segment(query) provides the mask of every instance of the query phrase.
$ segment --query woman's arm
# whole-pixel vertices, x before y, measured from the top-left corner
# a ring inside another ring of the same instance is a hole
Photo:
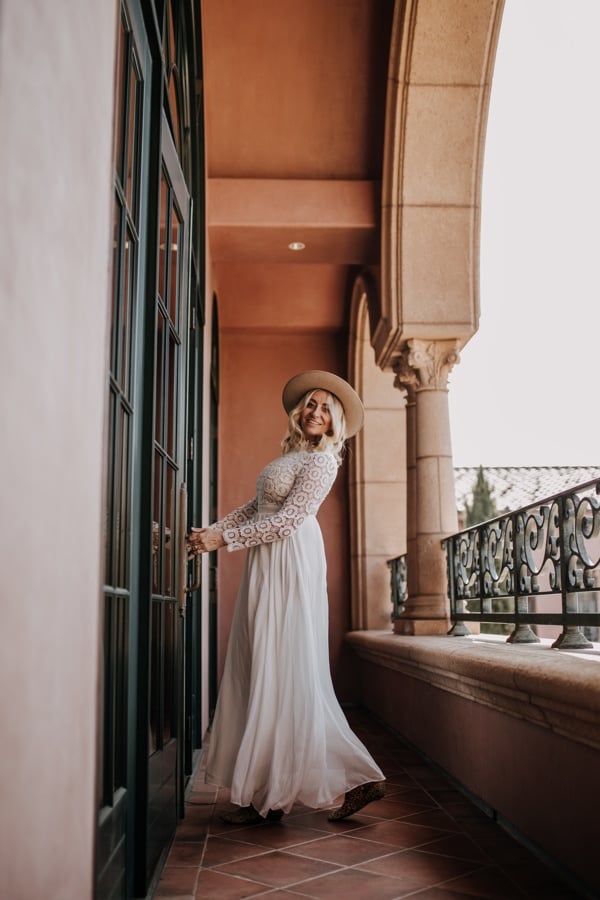
[[[193,528],[192,526],[190,533],[186,538],[186,542],[188,551],[188,560],[203,552],[210,552],[218,549],[226,545],[222,533],[212,528]]]
[[[227,528],[234,528],[252,520],[256,514],[258,506],[256,496],[254,498],[211,525],[207,528],[196,528],[192,527],[186,539],[189,560],[199,553],[216,550],[226,545],[222,532]]]
[[[311,515],[315,515],[334,483],[338,468],[337,462],[331,453],[324,452],[308,453],[295,479],[291,489],[278,512],[259,520],[236,525],[223,530],[222,535],[229,551],[246,548],[263,543],[268,543],[288,537]]]
[[[257,513],[258,507],[257,496],[243,505],[235,509],[224,517],[208,526],[210,529],[222,532],[226,529],[239,526],[253,519]]]

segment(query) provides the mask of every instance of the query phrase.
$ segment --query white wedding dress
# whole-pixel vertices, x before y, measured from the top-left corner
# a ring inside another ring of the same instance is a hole
[[[382,772],[349,726],[334,693],[329,667],[326,562],[321,531],[315,515],[335,480],[338,465],[330,452],[292,452],[271,462],[258,477],[256,498],[211,526],[221,531],[229,550],[249,549],[234,614],[227,653],[206,762],[206,781],[231,788],[231,801],[241,806],[253,805],[262,816],[272,808],[288,812],[297,800],[312,808],[331,807],[338,796],[361,784],[385,779]]]

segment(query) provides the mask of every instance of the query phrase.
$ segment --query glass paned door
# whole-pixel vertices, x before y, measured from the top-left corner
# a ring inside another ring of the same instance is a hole
[[[131,793],[129,770],[131,651],[136,618],[137,558],[135,535],[134,443],[139,421],[139,383],[134,364],[144,285],[145,234],[146,220],[142,200],[149,165],[144,148],[144,127],[150,102],[150,52],[140,13],[134,3],[124,2],[120,9],[117,38],[114,140],[112,293],[109,360],[105,526],[104,617],[103,644],[100,796],[96,894],[99,899],[127,897],[128,809]]]
[[[177,823],[179,784],[183,776],[179,764],[183,726],[183,622],[177,603],[178,554],[185,536],[178,533],[179,488],[185,477],[185,448],[189,242],[190,201],[169,129],[163,116],[157,247],[157,279],[155,299],[154,426],[152,496],[152,582],[151,587],[148,748],[149,758],[148,837],[148,865],[150,873]]]

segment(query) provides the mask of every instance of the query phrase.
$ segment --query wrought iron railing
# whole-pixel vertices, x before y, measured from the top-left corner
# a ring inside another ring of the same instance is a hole
[[[449,593],[453,635],[469,634],[468,623],[492,623],[510,627],[509,641],[518,643],[540,641],[535,629],[543,625],[557,625],[563,630],[552,646],[573,649],[591,647],[591,641],[599,639],[600,613],[600,479],[580,485],[531,505],[500,516],[451,536],[443,542],[447,556]]]
[[[390,570],[390,577],[392,608],[391,619],[393,621],[401,617],[404,612],[405,605],[407,597],[407,563],[406,554],[387,561],[387,564]]]

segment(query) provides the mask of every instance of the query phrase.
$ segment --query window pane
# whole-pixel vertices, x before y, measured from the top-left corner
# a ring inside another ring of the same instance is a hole
[[[162,312],[158,309],[157,317],[156,353],[155,374],[155,439],[158,444],[162,445],[163,441],[163,412],[164,378],[164,355],[165,333],[165,321]]]
[[[114,639],[116,652],[115,657],[115,733],[114,748],[115,755],[114,770],[114,789],[125,786],[127,781],[127,668],[126,661],[128,657],[128,599],[122,596],[114,598]]]
[[[122,494],[124,489],[123,478],[124,471],[123,466],[123,413],[118,396],[116,397],[114,448],[113,499],[113,534],[112,538],[113,546],[113,563],[111,575],[112,576],[111,585],[121,585],[120,578],[122,543],[122,529],[127,526],[122,520]]]
[[[123,255],[123,274],[121,296],[121,314],[119,342],[120,343],[118,381],[121,389],[127,398],[130,394],[131,386],[130,362],[131,358],[132,320],[133,299],[135,287],[134,283],[135,261],[134,254],[135,246],[133,237],[128,227],[126,234],[125,245]]]
[[[179,155],[181,152],[180,127],[179,100],[179,93],[178,86],[177,69],[173,67],[170,73],[168,85],[168,94],[169,106],[171,117],[173,139]]]
[[[157,594],[161,593],[161,575],[163,555],[163,531],[162,508],[162,477],[163,467],[162,456],[155,451],[154,460],[153,514],[153,528],[152,541],[153,545],[152,586],[152,593]]]
[[[176,736],[176,673],[175,669],[176,663],[176,630],[177,626],[176,611],[176,603],[164,603],[164,705],[162,738],[163,746]]]
[[[169,189],[164,170],[161,176],[159,226],[160,230],[159,243],[158,276],[158,294],[166,303],[167,253],[166,242],[168,241],[167,226],[169,211]]]
[[[116,360],[117,346],[118,310],[120,295],[119,287],[120,269],[120,259],[121,239],[120,235],[121,207],[118,195],[116,195],[113,210],[113,236],[112,273],[112,300],[110,334],[110,366],[113,377],[116,375],[117,364]]]
[[[117,497],[118,519],[115,529],[116,533],[115,537],[117,545],[118,559],[117,586],[128,588],[129,582],[129,483],[130,454],[129,437],[130,417],[127,410],[121,407],[120,414],[121,446],[121,468],[119,489],[121,495]]]
[[[126,200],[134,221],[138,222],[139,147],[139,130],[137,126],[139,118],[139,111],[141,99],[140,82],[133,55],[130,64],[129,80],[128,117],[128,139],[126,169]]]
[[[106,487],[105,532],[105,584],[113,585],[113,546],[114,532],[113,525],[114,505],[113,500],[114,470],[115,419],[116,402],[113,390],[109,389],[109,411],[108,430],[109,448]]]
[[[175,555],[174,551],[175,527],[175,470],[165,462],[166,468],[165,513],[164,564],[164,595],[174,597],[174,581]]]
[[[166,67],[167,91],[166,102],[168,106],[172,128],[173,139],[179,155],[181,155],[180,126],[179,92],[177,62],[180,57],[179,36],[182,30],[178,25],[179,20],[175,6],[175,0],[167,0],[163,45]]]
[[[181,244],[182,224],[175,206],[173,203],[171,215],[171,222],[170,235],[171,239],[170,248],[171,261],[169,279],[169,315],[176,328],[178,327],[178,303],[181,283],[180,272]]]
[[[150,660],[149,685],[149,753],[151,754],[158,749],[159,704],[161,642],[161,603],[153,601],[151,616],[151,637]]]
[[[165,401],[166,400],[168,404],[166,411],[166,451],[171,458],[175,458],[177,427],[176,417],[177,403],[178,377],[179,345],[173,332],[169,329],[168,374],[168,383]]]
[[[124,75],[126,69],[129,41],[129,35],[127,24],[121,15],[118,43],[117,70],[116,74],[117,94],[115,116],[115,167],[117,175],[123,185],[124,181],[123,176],[124,154],[124,133],[125,101],[127,86],[127,81]]]
[[[164,51],[167,70],[170,70],[175,61],[175,44],[174,21],[173,0],[167,0],[167,5],[165,21]]]
[[[113,668],[112,623],[112,605],[113,597],[106,593],[104,607],[103,660],[103,680],[102,684],[103,694],[102,745],[103,751],[102,760],[103,768],[101,805],[108,805],[112,803],[113,793],[113,712],[114,706],[112,673]]]

